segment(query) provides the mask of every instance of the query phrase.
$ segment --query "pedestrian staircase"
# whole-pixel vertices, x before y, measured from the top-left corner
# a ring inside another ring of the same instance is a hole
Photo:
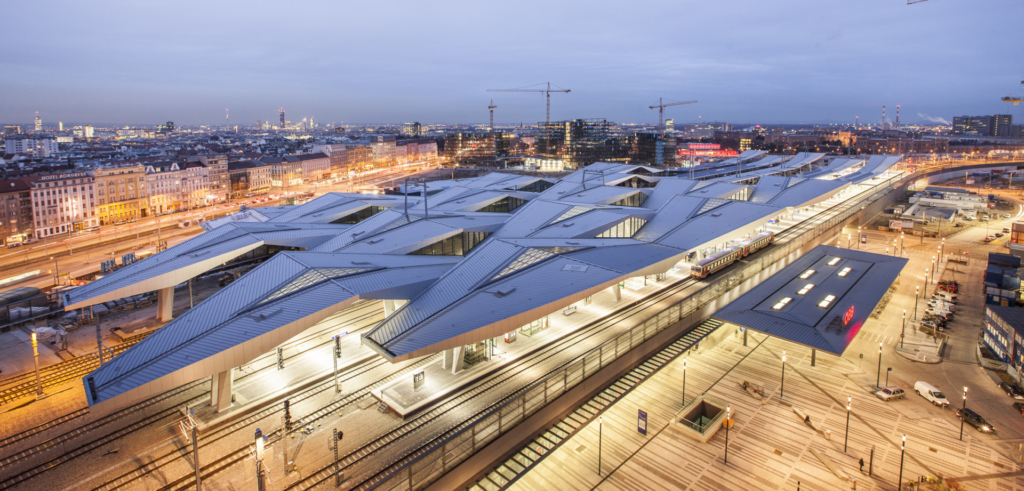
[[[648,359],[610,385],[567,416],[536,437],[504,462],[488,473],[467,489],[471,491],[497,491],[506,489],[552,452],[619,400],[667,364],[692,348],[701,340],[724,323],[715,319],[708,319],[685,335]]]

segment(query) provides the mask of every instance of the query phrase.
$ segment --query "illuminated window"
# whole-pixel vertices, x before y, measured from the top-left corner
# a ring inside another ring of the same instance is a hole
[[[841,259],[837,257],[832,259],[827,263],[829,266],[833,266],[837,264]]]
[[[838,274],[837,272],[837,276],[841,277],[845,277],[851,271],[851,267],[844,267]]]
[[[798,277],[801,279],[806,279],[808,278],[816,272],[812,269],[808,269],[810,270],[807,270]]]
[[[773,310],[779,310],[789,303],[792,299],[791,297],[785,297],[773,306]]]
[[[816,285],[812,284],[807,284],[797,292],[799,296],[800,295],[806,295],[806,293],[810,291]]]
[[[825,297],[818,305],[822,308],[827,308],[836,297],[835,296],[830,294]]]

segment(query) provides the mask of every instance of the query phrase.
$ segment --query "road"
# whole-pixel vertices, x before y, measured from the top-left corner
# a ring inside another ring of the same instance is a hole
[[[867,323],[843,356],[855,363],[861,363],[869,375],[862,385],[875,386],[878,342],[884,342],[881,377],[886,377],[886,367],[892,367],[888,384],[901,386],[908,394],[906,399],[890,402],[906,418],[943,418],[959,428],[960,423],[955,416],[955,408],[963,405],[963,387],[968,387],[967,407],[976,410],[996,428],[995,435],[981,434],[968,425],[964,430],[976,438],[980,438],[1011,460],[1019,460],[1018,444],[1024,443],[1024,422],[1020,413],[1012,408],[1013,401],[996,386],[999,380],[996,373],[982,368],[977,361],[976,349],[983,320],[985,298],[980,292],[988,252],[1005,252],[1003,245],[984,244],[985,228],[979,227],[959,233],[946,240],[946,253],[969,250],[971,260],[968,266],[958,265],[961,288],[957,316],[947,327],[946,333],[950,336],[940,364],[927,364],[914,362],[897,355],[894,350],[900,336],[903,308],[911,317],[915,304],[914,287],[924,285],[924,271],[930,269],[933,256],[942,239],[924,239],[924,244],[908,240],[904,256],[910,260],[901,275],[897,290],[880,320]],[[951,409],[940,409],[914,393],[913,386],[919,380],[928,382],[944,391],[951,404]],[[878,253],[890,245],[896,234],[873,232],[861,249]],[[1024,216],[1024,202],[1008,193],[1004,197],[1014,203],[1018,210],[1011,219],[993,220],[992,226],[1001,228]],[[934,292],[935,284],[929,284],[929,293]]]

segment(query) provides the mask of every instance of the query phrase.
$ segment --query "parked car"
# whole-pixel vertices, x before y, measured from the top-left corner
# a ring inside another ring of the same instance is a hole
[[[945,397],[943,393],[933,386],[923,381],[917,381],[915,384],[915,389],[918,394],[930,402],[934,405],[943,407],[944,408],[948,406],[949,402]]]
[[[990,235],[983,240],[987,243],[992,241],[996,238],[995,237],[994,235]]]
[[[875,393],[882,400],[887,402],[894,399],[901,399],[905,398],[905,392],[901,388],[894,386],[883,388]]]
[[[1019,388],[1014,385],[1003,382],[998,385],[1007,395],[1015,399],[1024,399],[1024,395]]]
[[[23,244],[20,242],[12,242],[8,244],[7,247],[10,248],[20,247]]]
[[[1012,404],[1013,408],[1019,412],[1023,415],[1024,415],[1024,402],[1016,402]]]
[[[994,236],[998,238],[1002,237],[1004,235],[1001,233],[995,233]]]
[[[1003,218],[1007,219],[1011,218],[1011,214],[1009,213],[1005,213],[1003,216]]]
[[[970,409],[958,408],[956,412],[957,419],[958,419],[976,428],[979,432],[988,433],[994,432],[994,427],[985,420],[982,416]]]
[[[1010,229],[1004,227],[1002,230],[1003,233],[1010,233]]]

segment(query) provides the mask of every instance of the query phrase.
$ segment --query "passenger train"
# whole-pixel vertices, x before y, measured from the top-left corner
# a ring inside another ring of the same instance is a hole
[[[758,234],[748,239],[741,241],[735,246],[728,247],[721,251],[708,256],[696,262],[691,268],[691,275],[700,278],[704,278],[717,271],[724,268],[745,256],[747,256],[771,244],[774,239],[774,232],[769,231]]]

